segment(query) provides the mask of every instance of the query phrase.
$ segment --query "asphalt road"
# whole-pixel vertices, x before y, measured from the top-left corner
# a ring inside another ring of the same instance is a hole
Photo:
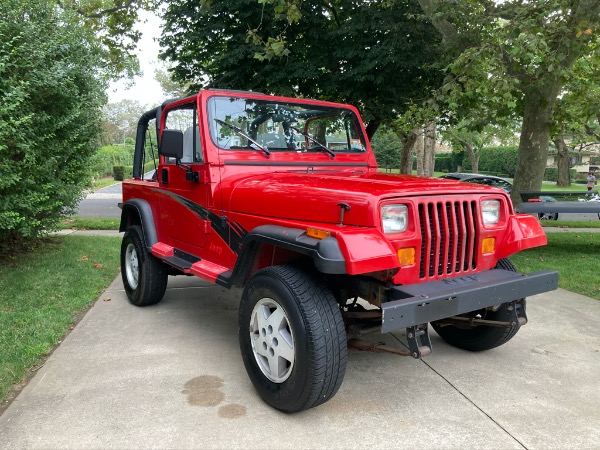
[[[238,448],[293,449],[342,448],[389,449],[393,448],[478,449],[585,449],[600,448],[600,390],[597,383],[600,372],[600,302],[561,289],[528,299],[528,322],[507,345],[486,352],[471,353],[448,346],[432,331],[433,353],[421,360],[389,354],[349,350],[348,366],[342,387],[334,398],[320,407],[292,415],[281,414],[260,400],[246,374],[239,351],[237,313],[240,291],[216,287],[194,277],[171,277],[164,301],[154,306],[141,308],[128,304],[119,276],[48,360],[0,418],[0,447],[6,449],[73,448]],[[369,337],[374,342],[382,341],[405,350],[405,333],[400,332]]]
[[[122,201],[122,187],[121,182],[117,184],[100,189],[87,195],[78,205],[76,213],[74,215],[78,217],[99,218],[121,218],[121,211],[117,204]]]

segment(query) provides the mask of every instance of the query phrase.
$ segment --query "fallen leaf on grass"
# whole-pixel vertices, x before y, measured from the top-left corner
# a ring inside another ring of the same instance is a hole
[[[541,262],[545,262],[544,261],[543,257],[539,257],[539,259]]]
[[[85,256],[85,255],[81,257],[80,260],[81,261],[86,261],[88,260],[88,256]]]
[[[95,268],[102,268],[104,264],[95,262],[93,264],[94,269]]]

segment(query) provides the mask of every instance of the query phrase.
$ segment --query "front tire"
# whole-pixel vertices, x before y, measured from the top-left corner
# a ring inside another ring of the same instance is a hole
[[[471,327],[467,325],[446,325],[442,326],[437,322],[432,322],[431,325],[440,337],[449,344],[462,349],[470,351],[485,351],[499,346],[504,344],[514,337],[518,331],[520,327],[519,323],[515,323],[511,326],[488,326],[482,325]],[[525,311],[526,303],[525,299],[521,299],[514,302],[504,303],[499,306],[497,310],[487,309],[476,311],[462,315],[464,317],[474,317],[494,321],[511,322],[514,317],[514,313],[510,308],[522,308],[518,316],[525,317]],[[495,267],[515,272],[517,271],[514,265],[507,259],[500,259]]]
[[[130,302],[137,306],[143,306],[155,304],[161,301],[164,295],[166,289],[168,278],[168,274],[166,266],[149,252],[144,243],[142,229],[136,225],[128,228],[124,235],[121,248],[121,272],[126,294]]]
[[[333,397],[338,390],[344,377],[347,359],[347,346],[345,328],[338,304],[330,290],[324,285],[315,280],[315,274],[289,265],[264,268],[254,275],[244,290],[239,308],[239,340],[242,357],[249,377],[262,399],[271,406],[285,412],[296,412],[318,406]]]

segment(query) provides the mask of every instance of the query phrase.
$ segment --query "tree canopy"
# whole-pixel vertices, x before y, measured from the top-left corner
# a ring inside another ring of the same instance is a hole
[[[104,63],[98,70],[106,77],[112,79],[123,77],[131,77],[139,73],[139,62],[134,52],[141,37],[141,33],[135,26],[140,19],[140,11],[145,10],[152,11],[157,8],[160,0],[54,0],[60,9],[68,13],[68,17],[71,22],[90,30],[93,34]]]
[[[102,143],[107,145],[110,144],[123,144],[126,138],[130,138],[135,139],[136,135],[138,122],[141,116],[149,107],[141,104],[137,101],[125,99],[114,103],[109,103],[103,107],[103,120],[102,124],[103,130]]]
[[[558,99],[555,107],[553,125],[551,129],[551,139],[555,146],[557,154],[556,158],[558,169],[557,186],[569,186],[571,181],[569,174],[571,165],[571,153],[577,150],[582,151],[600,143],[600,57],[577,60],[573,68],[573,74],[565,85],[561,94]]]
[[[548,0],[533,2],[514,1],[492,2],[459,1],[451,4],[437,0],[418,0],[426,14],[434,19],[434,24],[444,38],[447,45],[459,49],[462,53],[449,67],[449,76],[444,88],[452,106],[466,108],[472,116],[478,115],[480,105],[485,105],[486,110],[496,111],[498,116],[506,116],[515,112],[523,118],[519,147],[519,156],[512,194],[513,202],[520,202],[519,191],[540,190],[546,161],[554,110],[557,99],[574,75],[574,67],[579,60],[598,59],[600,4],[597,0]]]
[[[458,55],[447,67],[447,77],[443,87],[437,94],[438,107],[442,109],[446,107],[458,118],[466,117],[479,118],[482,126],[487,122],[493,122],[498,117],[507,117],[515,114],[523,118],[519,150],[519,161],[515,178],[513,200],[519,202],[518,191],[540,189],[546,160],[555,104],[573,74],[577,60],[598,60],[600,13],[600,2],[596,0],[549,0],[535,1],[509,0],[501,2],[491,1],[458,0],[450,2],[442,0],[418,0],[421,10],[431,21],[442,37],[446,52]],[[296,0],[261,0],[292,23],[311,22],[313,17],[304,13]],[[266,53],[283,54],[294,49],[295,43],[286,32],[272,32],[270,38],[264,39]]]
[[[358,106],[368,124],[367,130],[371,136],[379,125],[394,118],[411,104],[427,98],[431,87],[439,85],[442,78],[438,63],[444,59],[439,47],[440,38],[430,23],[421,16],[419,6],[415,0],[377,1],[342,0],[333,2],[313,0],[294,3],[294,8],[306,19],[290,23],[285,15],[254,0],[213,1],[200,3],[194,0],[170,0],[165,11],[165,27],[160,42],[164,50],[161,56],[170,62],[174,79],[181,83],[192,83],[194,88],[213,86],[225,88],[265,91],[282,95],[313,97],[351,103]],[[292,44],[286,51],[270,35],[284,36]],[[268,47],[263,46],[266,41],[272,44]]]

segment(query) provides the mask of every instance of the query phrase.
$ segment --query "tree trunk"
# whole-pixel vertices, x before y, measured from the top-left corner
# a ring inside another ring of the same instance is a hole
[[[533,87],[525,91],[523,121],[518,152],[517,164],[511,196],[514,205],[521,203],[520,192],[537,191],[541,189],[544,171],[547,160],[551,121],[554,104],[561,86],[560,82],[555,81],[542,88]]]
[[[436,140],[435,138],[436,134],[436,123],[430,122],[425,125],[424,130],[423,160],[424,174],[426,176],[432,177],[434,174],[435,148]]]
[[[412,174],[412,160],[413,152],[416,141],[420,131],[418,127],[414,127],[411,131],[407,133],[403,133],[400,137],[401,142],[402,146],[400,164],[400,174]]]
[[[562,135],[555,137],[554,141],[557,151],[557,166],[558,168],[557,181],[556,185],[560,187],[567,187],[571,185],[570,180],[569,171],[570,167],[569,154],[569,149],[566,144]]]
[[[424,142],[422,130],[420,128],[415,145],[416,155],[416,163],[417,167],[416,168],[418,176],[423,176],[424,174],[423,160],[424,150]]]
[[[479,173],[478,164],[479,159],[479,155],[475,153],[474,147],[473,147],[472,143],[464,141],[463,147],[467,153],[469,157],[471,163],[472,169],[472,173]]]

